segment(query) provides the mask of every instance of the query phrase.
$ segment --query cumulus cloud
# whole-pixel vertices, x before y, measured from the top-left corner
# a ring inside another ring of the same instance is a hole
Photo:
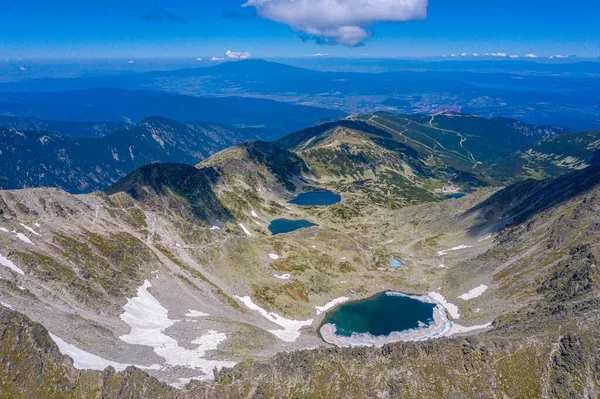
[[[211,61],[216,62],[224,61],[225,59],[221,57],[213,57],[212,56]]]
[[[247,52],[233,52],[229,50],[227,50],[226,54],[225,52],[225,57],[230,60],[243,60],[247,59],[252,58],[252,57],[251,53]]]
[[[378,22],[387,21],[396,21],[396,22],[425,19],[427,15],[427,6],[428,0],[249,0],[242,6],[255,8],[260,16],[277,22],[286,24],[296,31],[301,32],[303,38],[314,39],[323,44],[340,44],[353,47],[363,44],[365,40],[372,36],[372,32],[367,30],[366,27]]]
[[[564,59],[569,57],[565,55],[556,55],[555,58]]]
[[[327,53],[322,53],[318,52],[320,53],[316,53],[311,56],[315,57],[327,57],[330,55]]]
[[[520,58],[519,55],[510,55],[511,60],[512,59],[516,59]]]
[[[533,59],[538,58],[537,55],[531,53],[529,54],[524,55],[526,56],[524,57],[529,58]]]
[[[20,66],[19,69],[21,71],[25,71],[28,69],[26,67],[22,66]]]
[[[134,61],[133,60],[129,60],[128,59],[127,64],[131,64],[129,65],[134,64]]]
[[[203,58],[202,57],[198,57],[197,59],[196,57],[196,61],[203,61]]]
[[[474,57],[478,57],[481,55],[477,53],[473,53],[472,56]]]
[[[499,52],[497,53],[492,53],[491,56],[496,57],[507,57],[507,54],[505,53]]]

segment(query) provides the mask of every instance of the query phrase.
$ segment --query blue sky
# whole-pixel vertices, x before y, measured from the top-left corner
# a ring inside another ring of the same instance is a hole
[[[596,26],[600,16],[600,0],[581,0],[570,2],[551,0],[429,0],[426,19],[410,14],[407,22],[390,22],[375,14],[374,23],[365,23],[357,15],[339,23],[357,24],[358,34],[349,39],[339,33],[335,21],[310,21],[320,17],[309,13],[299,20],[264,7],[258,10],[253,7],[241,8],[244,1],[182,0],[0,0],[0,58],[69,58],[84,57],[107,58],[166,57],[221,57],[226,50],[250,52],[255,57],[307,56],[316,53],[327,53],[333,56],[418,57],[466,53],[497,53],[516,54],[600,56],[600,29]],[[317,41],[360,44],[356,46],[318,44]],[[423,8],[427,0],[406,0]],[[372,0],[390,4],[404,0]],[[266,0],[283,3],[294,0]],[[351,3],[359,0],[336,0]],[[301,0],[309,3],[316,0]],[[402,20],[403,14],[395,17]]]

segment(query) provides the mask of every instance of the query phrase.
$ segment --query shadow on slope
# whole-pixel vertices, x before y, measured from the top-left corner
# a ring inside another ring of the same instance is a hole
[[[155,164],[145,166],[135,171],[105,191],[109,195],[116,195],[120,193],[126,193],[134,199],[145,204],[155,211],[166,211],[183,216],[195,217],[204,221],[212,221],[216,220],[227,221],[233,219],[231,213],[220,201],[212,188],[217,184],[219,176],[218,172],[209,168],[199,169],[193,166],[184,164]]]
[[[482,223],[491,223],[496,222],[508,225],[515,225],[524,223],[533,217],[549,209],[564,203],[575,197],[585,194],[600,184],[600,164],[596,163],[584,169],[554,178],[545,180],[528,180],[516,183],[499,191],[486,200],[464,213],[462,217],[472,216],[474,213],[478,213]],[[476,230],[482,226],[477,226],[472,229],[473,234],[477,234]],[[596,159],[600,158],[597,154]]]

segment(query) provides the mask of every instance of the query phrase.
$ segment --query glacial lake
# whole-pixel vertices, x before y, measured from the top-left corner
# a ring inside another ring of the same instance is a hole
[[[302,206],[329,206],[341,202],[341,196],[331,191],[319,191],[315,192],[302,193],[288,203]]]
[[[268,228],[273,235],[288,233],[295,231],[299,229],[311,227],[317,225],[306,220],[298,220],[280,219],[276,219],[271,222]]]
[[[329,324],[335,325],[335,334],[344,337],[350,337],[354,334],[366,334],[376,337],[388,336],[393,333],[422,328],[432,323],[436,304],[422,301],[405,295],[384,292],[369,298],[358,301],[345,303],[328,313],[323,321],[322,326]]]

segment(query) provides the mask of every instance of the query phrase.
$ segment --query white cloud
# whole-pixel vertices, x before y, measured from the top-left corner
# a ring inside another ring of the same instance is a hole
[[[525,57],[527,58],[531,58],[533,59],[538,58],[537,55],[530,53],[531,54],[526,54]]]
[[[212,56],[211,61],[215,62],[224,61],[224,58],[218,57],[213,57]]]
[[[253,56],[248,52],[233,52],[229,50],[228,49],[224,56],[228,59],[233,60],[243,60],[251,58]]]
[[[521,58],[517,55],[510,55],[511,60],[512,59],[514,59]]]
[[[327,57],[330,55],[327,53],[316,53],[311,56],[315,57]]]
[[[491,56],[496,57],[507,57],[507,54],[505,53],[500,52],[498,53],[492,53]]]
[[[464,52],[462,53],[461,54],[462,57],[466,57],[467,55],[468,54]]]
[[[473,53],[472,56],[474,57],[478,57],[481,55],[477,53]]]
[[[568,56],[562,55],[556,55],[555,58],[563,59],[568,58]]]
[[[129,60],[128,59],[127,64],[131,64],[129,65],[134,64],[134,61],[133,60]]]
[[[195,61],[203,61],[203,58],[199,57],[195,59],[197,60]]]
[[[22,71],[26,71],[28,69],[26,67],[22,66],[18,68],[20,69],[18,70]]]
[[[366,30],[365,27],[381,21],[392,21],[396,22],[425,19],[427,15],[427,0],[249,0],[242,6],[247,7],[255,7],[260,16],[281,23],[288,24],[291,28],[323,43],[353,46],[361,45],[367,39],[372,36],[372,32]]]

